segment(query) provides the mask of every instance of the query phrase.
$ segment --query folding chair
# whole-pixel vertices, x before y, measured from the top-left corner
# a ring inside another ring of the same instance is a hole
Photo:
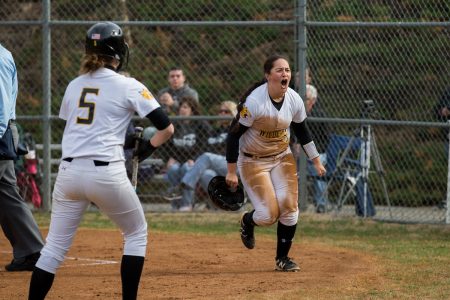
[[[360,157],[360,153],[362,142],[361,138],[354,136],[347,136],[334,134],[330,136],[329,143],[326,150],[327,158],[327,165],[326,163],[327,175],[326,177],[327,183],[324,193],[328,193],[330,186],[336,181],[340,182],[339,196],[333,206],[339,211],[349,196],[352,194],[356,196],[357,191],[356,188],[357,182],[361,176],[362,169]]]

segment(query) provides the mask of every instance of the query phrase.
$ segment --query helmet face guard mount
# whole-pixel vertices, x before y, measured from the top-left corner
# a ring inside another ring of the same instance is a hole
[[[116,70],[118,71],[128,64],[129,53],[128,44],[125,42],[123,30],[116,24],[111,22],[100,22],[95,24],[87,31],[85,43],[85,54],[94,54],[102,57],[106,57],[116,59],[119,61],[119,65]]]

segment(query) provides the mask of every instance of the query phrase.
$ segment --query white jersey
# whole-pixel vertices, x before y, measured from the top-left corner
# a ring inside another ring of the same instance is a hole
[[[290,139],[290,132],[289,128],[292,121],[298,123],[303,122],[306,118],[306,112],[303,101],[296,91],[290,88],[286,92],[282,106],[280,110],[276,109],[271,100],[268,91],[268,85],[265,83],[254,90],[247,98],[243,108],[240,113],[240,117],[239,122],[246,127],[251,127],[240,137],[240,151],[259,156],[277,155],[288,148]]]
[[[67,87],[60,109],[59,118],[66,120],[66,124],[62,141],[62,157],[85,158],[110,162],[114,161],[125,160],[123,148],[126,130],[135,112],[142,118],[160,106],[154,97],[144,85],[135,79],[126,77],[106,68],[102,68],[92,73],[84,74],[74,79]]]

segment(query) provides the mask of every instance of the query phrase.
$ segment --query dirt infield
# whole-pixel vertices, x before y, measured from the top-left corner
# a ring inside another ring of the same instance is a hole
[[[139,292],[139,299],[331,299],[360,297],[383,285],[383,269],[374,257],[344,249],[303,242],[299,236],[291,251],[291,256],[300,264],[302,271],[295,273],[282,273],[274,271],[274,262],[275,242],[267,237],[257,237],[256,249],[248,250],[243,247],[237,235],[228,235],[219,237],[206,235],[185,235],[150,232],[148,250]],[[79,229],[68,257],[58,272],[47,299],[121,299],[120,282],[121,236],[118,230]],[[26,299],[31,272],[8,273],[2,267],[10,261],[11,253],[6,253],[10,248],[4,236],[0,235],[1,252],[0,257],[0,299]]]

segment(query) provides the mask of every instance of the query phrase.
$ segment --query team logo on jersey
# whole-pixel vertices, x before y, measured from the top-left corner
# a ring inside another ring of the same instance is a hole
[[[247,107],[244,104],[243,107],[241,111],[240,112],[240,117],[242,118],[246,118],[251,116],[249,112]]]
[[[143,96],[142,97],[148,100],[150,100],[154,98],[152,94],[146,89],[144,89],[139,93]]]

